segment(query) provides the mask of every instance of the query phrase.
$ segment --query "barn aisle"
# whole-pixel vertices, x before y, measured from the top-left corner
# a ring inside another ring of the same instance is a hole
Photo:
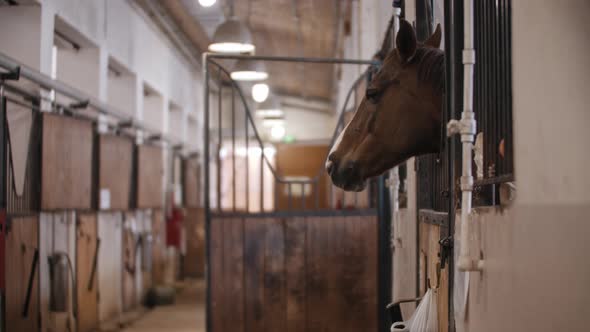
[[[148,312],[130,326],[120,332],[201,332],[205,331],[205,283],[202,281],[196,281],[192,281],[183,283],[183,289],[177,294],[175,304],[167,306],[160,306]]]

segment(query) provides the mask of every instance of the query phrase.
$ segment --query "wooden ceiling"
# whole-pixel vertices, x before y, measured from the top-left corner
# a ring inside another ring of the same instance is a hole
[[[250,27],[258,55],[305,57],[337,57],[337,51],[339,26],[341,26],[343,7],[349,5],[350,0],[234,0],[234,14]],[[270,75],[269,86],[278,94],[328,101],[333,98],[334,74],[334,65],[324,64],[311,64],[279,62],[265,62]],[[199,9],[197,0],[183,1],[179,2],[185,10],[172,10],[171,15],[181,25],[199,25],[202,31],[211,36],[216,27],[223,19],[223,15],[229,16],[231,0],[219,0],[217,11],[219,18],[212,17],[212,10]],[[193,22],[187,22],[186,17],[192,17]]]

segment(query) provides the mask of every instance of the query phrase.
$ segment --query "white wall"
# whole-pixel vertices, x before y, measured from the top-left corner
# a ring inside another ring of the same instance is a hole
[[[524,0],[512,2],[513,39],[512,43],[513,69],[514,155],[517,197],[513,206],[505,212],[481,211],[474,218],[475,226],[473,248],[485,256],[485,270],[481,273],[471,273],[467,321],[459,320],[457,325],[467,331],[587,331],[590,324],[590,268],[586,257],[590,247],[587,237],[590,232],[590,176],[584,167],[590,163],[587,146],[590,141],[590,133],[587,129],[590,120],[588,87],[590,83],[590,68],[588,64],[590,24],[586,16],[590,9],[590,3],[584,0],[570,0],[561,2]]]

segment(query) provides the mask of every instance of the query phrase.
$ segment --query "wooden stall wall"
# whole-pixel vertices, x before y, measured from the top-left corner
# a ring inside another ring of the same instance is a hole
[[[164,159],[163,148],[149,145],[142,145],[137,147],[137,208],[143,209],[146,208],[162,208],[164,202],[163,189]]]
[[[100,322],[105,322],[113,320],[119,317],[122,312],[122,282],[123,260],[122,262],[123,214],[120,212],[100,212],[98,215],[98,234],[101,239],[108,239],[107,242],[102,244],[99,253],[98,286],[100,290],[99,313],[99,318]]]
[[[211,224],[211,298],[212,332],[247,331],[377,331],[377,217],[366,217],[306,217],[279,219],[252,218],[214,219]]]
[[[183,258],[183,276],[191,278],[200,278],[204,277],[205,261],[205,244],[204,209],[200,208],[186,208],[184,224],[186,237],[186,252]]]
[[[71,209],[90,209],[92,204],[93,140],[93,126],[91,122],[53,114],[43,113],[42,142],[42,180],[41,209],[46,210]]]
[[[423,295],[427,291],[429,283],[433,287],[438,287],[437,294],[439,332],[448,332],[448,299],[449,294],[448,281],[448,265],[440,271],[440,280],[438,280],[438,271],[437,267],[440,261],[440,246],[439,242],[441,238],[441,229],[444,235],[447,231],[439,225],[422,222],[419,222],[419,281],[420,295]]]
[[[329,146],[324,144],[282,144],[277,146],[276,163],[276,169],[281,176],[289,178],[295,177],[303,179],[315,177],[324,164],[329,150]],[[309,185],[304,189],[307,194],[302,200],[301,191],[301,185],[292,185],[292,196],[291,209],[304,209],[303,205],[305,205],[305,209],[315,209],[315,200],[314,191],[312,185]],[[329,203],[328,194],[328,181],[325,172],[324,171],[318,183],[319,189],[318,195],[319,209],[327,208]],[[274,190],[278,190],[276,206],[277,210],[285,210],[289,208],[289,203],[288,186],[284,184],[278,184]]]
[[[100,248],[97,231],[97,215],[92,213],[78,215],[76,236],[77,234],[76,249],[76,279],[78,307],[81,309],[78,312],[77,323],[78,327],[77,332],[88,332],[94,330],[98,327],[99,318],[98,299],[98,283],[97,279],[98,265],[98,255]]]
[[[76,221],[75,212],[61,212],[57,213],[41,213],[39,226],[40,232],[39,242],[40,246],[40,296],[41,318],[41,331],[48,331],[53,332],[75,330],[76,326],[76,322],[73,311],[74,298],[73,283],[69,279],[68,304],[68,310],[67,314],[61,313],[54,313],[50,311],[50,286],[48,257],[56,252],[62,252],[68,255],[72,263],[72,267],[75,272],[77,268],[76,255]]]
[[[6,332],[38,331],[40,310],[39,299],[39,278],[40,274],[39,267],[39,244],[38,240],[39,224],[37,215],[28,217],[20,217],[12,219],[10,228],[7,233],[6,240],[6,262],[5,279],[7,287],[5,308]],[[27,304],[27,291],[30,285],[30,291]]]
[[[132,175],[133,142],[128,138],[107,134],[99,136],[99,206],[101,210],[124,210],[130,208],[130,198]]]
[[[165,279],[166,255],[166,251],[165,222],[163,212],[160,210],[154,210],[152,214],[152,238],[153,242],[152,247],[152,284],[156,285],[160,285],[164,283]]]
[[[183,177],[184,205],[185,207],[196,208],[200,206],[200,196],[199,194],[201,190],[200,183],[200,167],[197,159],[193,158],[189,159],[185,159],[183,162]]]

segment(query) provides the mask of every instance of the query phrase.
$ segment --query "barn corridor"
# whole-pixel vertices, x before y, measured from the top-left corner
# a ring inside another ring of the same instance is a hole
[[[148,312],[128,327],[124,328],[121,332],[205,332],[205,283],[201,280],[189,280],[178,284],[180,288],[176,296],[176,300],[173,305],[159,306]]]

